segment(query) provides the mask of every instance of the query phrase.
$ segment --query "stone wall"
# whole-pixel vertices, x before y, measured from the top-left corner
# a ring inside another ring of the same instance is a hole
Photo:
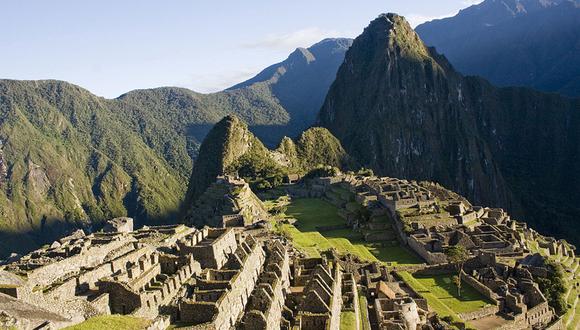
[[[182,300],[180,304],[180,317],[181,321],[195,323],[197,327],[221,329],[226,329],[234,326],[238,318],[243,311],[245,307],[251,292],[253,291],[261,268],[265,260],[265,253],[261,245],[256,242],[251,236],[248,236],[245,241],[241,242],[235,253],[230,256],[230,261],[223,267],[227,269],[238,266],[239,272],[224,284],[227,286],[227,290],[203,290],[203,289],[195,291],[193,298]],[[215,292],[215,297],[211,295]]]
[[[458,313],[458,316],[464,321],[468,321],[478,319],[489,316],[494,315],[499,312],[499,306],[493,305],[485,307],[472,312]]]
[[[288,254],[286,249],[280,242],[276,241],[268,245],[267,252],[268,256],[265,265],[264,270],[260,276],[259,283],[252,293],[249,301],[247,310],[240,327],[248,330],[253,329],[266,329],[271,330],[280,328],[281,318],[285,300],[285,295],[290,285],[289,279],[290,269],[289,265],[290,263]]]
[[[467,275],[464,271],[461,274],[461,279],[480,293],[489,299],[497,306],[499,305],[499,301],[498,300],[499,296],[489,288],[471,276]]]
[[[407,238],[407,244],[429,264],[437,264],[446,263],[447,259],[444,253],[434,253],[427,251],[421,242],[417,241],[414,237],[411,236]]]
[[[355,326],[353,330],[359,330],[360,326],[360,320],[359,299],[357,287],[355,279],[352,273],[344,273],[342,281],[342,287],[343,305],[342,310],[347,311],[354,312],[355,316]]]
[[[106,315],[111,314],[109,304],[109,295],[106,293],[104,293],[99,295],[91,301],[91,303],[96,310],[100,312],[98,313],[101,314]]]
[[[162,315],[155,318],[152,322],[145,330],[163,330],[167,329],[170,325],[170,317],[166,315]]]
[[[534,307],[529,309],[526,313],[526,320],[529,325],[533,327],[539,325],[545,324],[549,324],[554,316],[554,314],[546,301]]]
[[[183,246],[182,253],[190,253],[194,256],[195,260],[199,261],[203,269],[204,268],[213,268],[220,269],[225,264],[228,259],[228,255],[236,249],[237,244],[234,231],[231,229],[209,229],[208,234],[204,236],[204,240],[209,240],[209,238],[213,238],[213,240],[208,242],[201,241],[187,249]],[[218,237],[211,237],[215,235]]]
[[[53,283],[66,274],[69,273],[79,272],[81,268],[88,268],[97,266],[103,263],[105,257],[113,250],[127,243],[127,241],[120,239],[106,244],[94,246],[90,246],[84,251],[79,254],[48,264],[33,270],[28,273],[28,283],[35,285],[47,286]]]

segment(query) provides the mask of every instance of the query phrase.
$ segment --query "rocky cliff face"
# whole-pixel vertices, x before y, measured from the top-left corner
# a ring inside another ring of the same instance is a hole
[[[577,157],[580,138],[579,103],[550,94],[544,94],[521,88],[498,89],[481,79],[462,76],[455,71],[445,58],[426,46],[403,18],[394,14],[386,14],[375,19],[354,42],[349,50],[325,101],[319,117],[319,123],[330,130],[342,143],[348,153],[380,174],[405,178],[435,180],[467,196],[478,203],[505,207],[513,214],[555,234],[562,235],[570,223],[564,223],[580,214],[571,196],[580,197],[580,189],[565,182],[576,182],[579,178]],[[557,226],[551,222],[555,217],[560,220]]]

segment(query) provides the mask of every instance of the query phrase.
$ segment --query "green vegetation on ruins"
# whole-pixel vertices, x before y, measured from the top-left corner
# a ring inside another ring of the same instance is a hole
[[[431,300],[436,299],[443,304],[456,313],[473,312],[493,303],[486,298],[467,283],[463,283],[461,291],[461,295],[458,295],[457,285],[454,283],[452,274],[447,274],[423,276],[414,276],[407,272],[400,272],[401,277],[414,289],[426,298],[431,306]],[[439,315],[444,316],[447,315],[444,311]]]
[[[359,329],[364,330],[369,330],[371,329],[369,320],[368,309],[368,302],[366,297],[363,293],[363,292],[359,290],[359,300],[360,320]]]
[[[539,253],[548,258],[547,264],[552,276],[543,279],[536,277],[535,279],[539,284],[542,291],[548,300],[551,306],[560,313],[565,309],[566,310],[562,317],[565,328],[571,330],[576,330],[576,325],[580,323],[580,257],[551,256],[546,249],[541,247],[538,241],[530,241],[529,244],[532,253]],[[564,292],[562,294],[562,284],[564,288]]]
[[[562,315],[567,311],[565,296],[566,292],[565,277],[563,266],[550,259],[547,263],[547,267],[549,274],[547,277],[536,277],[535,280],[539,285],[540,289],[547,299],[549,303],[555,310],[557,314]]]

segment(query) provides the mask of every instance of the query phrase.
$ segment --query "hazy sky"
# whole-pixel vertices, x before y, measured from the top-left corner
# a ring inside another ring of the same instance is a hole
[[[283,60],[295,47],[306,47],[326,37],[356,37],[371,20],[382,12],[395,12],[407,17],[413,26],[426,20],[455,14],[460,9],[482,1],[456,0],[294,0],[290,1],[268,0],[221,1],[185,0],[154,1],[144,0],[102,0],[92,1],[66,0],[5,0],[0,3],[0,78],[23,79],[61,79],[77,84],[98,95],[111,98],[133,89],[166,86],[182,86],[201,92],[217,91],[249,78],[267,66]]]

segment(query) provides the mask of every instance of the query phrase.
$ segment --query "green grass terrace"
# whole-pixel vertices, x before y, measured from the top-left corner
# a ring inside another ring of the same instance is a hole
[[[398,272],[399,276],[410,286],[427,300],[429,307],[438,313],[441,317],[450,316],[454,322],[462,322],[458,314],[476,311],[494,303],[482,295],[467,283],[462,282],[461,291],[461,296],[458,296],[457,287],[453,282],[452,278],[455,274],[447,274],[423,276],[415,276],[407,272]]]
[[[395,265],[421,264],[421,260],[403,247],[386,242],[368,242],[364,241],[362,234],[347,228],[339,228],[345,224],[345,220],[338,215],[338,208],[332,204],[321,199],[308,198],[291,200],[284,217],[298,220],[293,224],[278,224],[277,229],[293,240],[294,246],[311,257],[320,257],[320,252],[333,248],[342,254],[350,253],[368,261],[388,262]],[[336,226],[336,229],[321,232],[316,228]]]

